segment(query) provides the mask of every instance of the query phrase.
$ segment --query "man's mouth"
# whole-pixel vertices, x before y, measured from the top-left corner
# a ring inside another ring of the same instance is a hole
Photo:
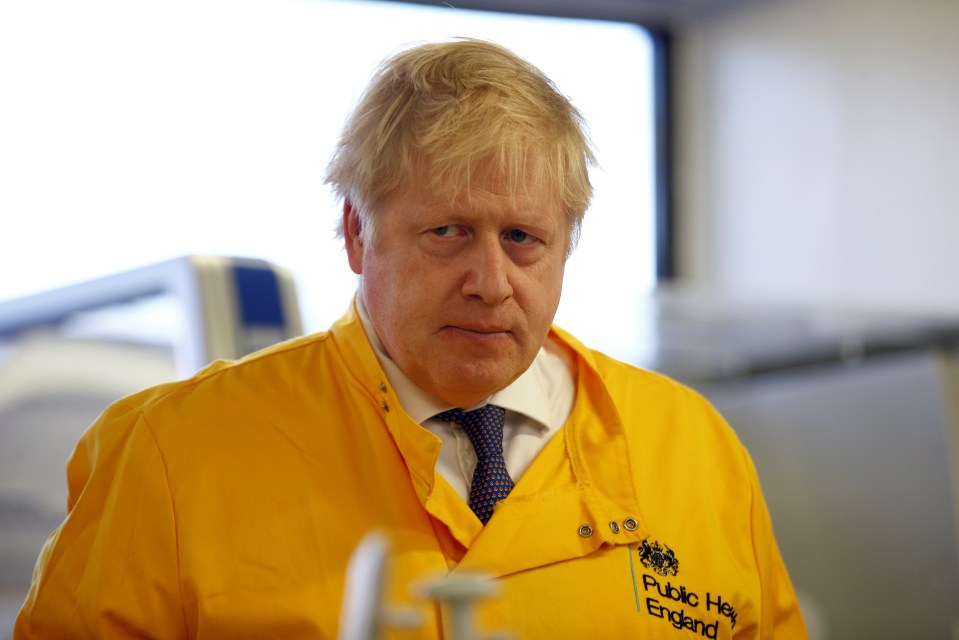
[[[490,336],[491,337],[507,335],[511,333],[510,328],[500,325],[468,323],[469,324],[456,324],[446,325],[444,329],[478,337]]]

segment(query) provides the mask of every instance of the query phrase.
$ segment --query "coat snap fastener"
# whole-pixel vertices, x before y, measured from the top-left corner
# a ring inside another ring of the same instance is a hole
[[[583,524],[578,531],[580,536],[586,538],[590,537],[592,535],[593,531],[592,527],[587,524]]]
[[[387,412],[391,409],[386,401],[382,401],[381,404],[382,409]]]
[[[623,522],[623,527],[628,531],[634,531],[637,529],[638,525],[637,521],[631,517],[627,517]]]
[[[380,391],[385,392],[387,391],[387,387],[385,383],[381,381],[379,384],[379,387],[378,387]]]
[[[617,522],[613,521],[609,521],[609,526],[613,534],[618,534],[620,531],[620,526]]]

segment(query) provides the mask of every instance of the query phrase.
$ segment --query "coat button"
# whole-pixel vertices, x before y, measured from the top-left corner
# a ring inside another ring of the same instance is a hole
[[[380,391],[385,392],[387,391],[387,387],[385,383],[381,381],[379,384],[379,387],[378,387]]]
[[[382,401],[381,404],[382,409],[386,412],[388,412],[390,409],[389,405],[386,401]]]
[[[579,528],[578,532],[581,537],[587,538],[591,536],[593,532],[593,530],[591,526],[587,524],[582,524]]]
[[[623,522],[623,527],[628,531],[634,531],[637,529],[638,525],[637,521],[631,517],[627,517]]]
[[[611,530],[613,534],[618,534],[620,531],[620,525],[615,521],[610,521],[609,524],[610,530]]]

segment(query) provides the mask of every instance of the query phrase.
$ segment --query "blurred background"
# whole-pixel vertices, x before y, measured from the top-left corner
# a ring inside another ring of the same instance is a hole
[[[678,378],[703,392],[726,415],[756,459],[784,555],[802,600],[812,638],[959,638],[958,484],[959,480],[959,298],[951,276],[959,270],[959,110],[959,3],[951,0],[481,0],[450,3],[346,0],[10,0],[0,5],[0,580],[0,637],[8,633],[41,545],[64,514],[66,460],[81,432],[109,402],[133,390],[190,373],[213,357],[235,357],[285,337],[324,329],[346,309],[356,283],[332,230],[339,214],[321,178],[343,119],[375,66],[384,56],[411,42],[459,36],[485,37],[510,47],[542,68],[586,115],[599,156],[594,201],[569,268],[557,322],[597,349]]]

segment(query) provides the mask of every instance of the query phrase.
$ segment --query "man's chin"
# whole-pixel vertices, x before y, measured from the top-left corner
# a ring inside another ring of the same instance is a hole
[[[522,374],[525,369],[516,372],[511,369],[496,371],[478,371],[473,368],[467,367],[458,371],[450,372],[439,380],[440,398],[459,407],[465,408],[477,404],[490,395],[506,387]]]

